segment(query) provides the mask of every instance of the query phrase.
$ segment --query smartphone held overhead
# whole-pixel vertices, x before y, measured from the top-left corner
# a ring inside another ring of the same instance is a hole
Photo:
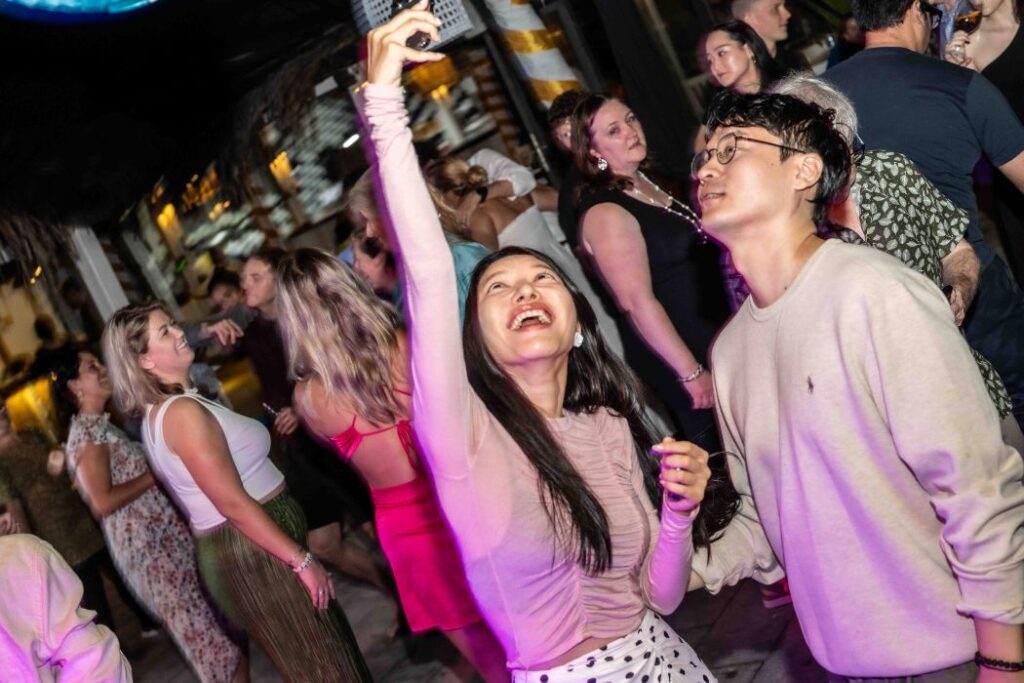
[[[423,31],[419,31],[410,36],[406,41],[406,45],[411,48],[418,50],[424,50],[429,47],[431,40],[430,35]],[[401,12],[416,5],[421,0],[393,0],[391,14],[392,18]],[[426,11],[432,11],[432,0],[426,4]]]
[[[435,42],[424,32],[418,32],[408,39],[407,45],[415,49],[424,50],[434,50],[467,33],[473,29],[473,24],[462,0],[429,0],[428,9],[443,22],[439,30],[440,41]],[[353,0],[353,16],[361,33],[366,34],[372,29],[386,23],[398,13],[417,4],[417,0]]]

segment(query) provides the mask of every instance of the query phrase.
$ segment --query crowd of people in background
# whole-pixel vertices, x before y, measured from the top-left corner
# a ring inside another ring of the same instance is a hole
[[[998,171],[994,216],[1008,233],[1024,229],[1024,41],[1019,0],[969,0],[981,15],[980,29],[946,35],[942,54],[929,54],[942,14],[958,12],[957,0],[853,0],[821,77],[787,44],[789,12],[782,0],[732,0],[732,18],[711,28],[698,48],[711,86],[688,180],[662,171],[628,102],[601,93],[566,92],[551,104],[547,123],[568,171],[557,193],[509,158],[487,149],[466,158],[418,159],[401,84],[405,65],[444,57],[406,44],[419,31],[438,40],[440,21],[421,2],[369,33],[365,83],[358,90],[371,166],[345,196],[352,232],[345,253],[265,248],[248,257],[239,273],[219,268],[207,285],[216,316],[181,327],[161,303],[125,307],[90,340],[103,354],[49,343],[43,357],[67,445],[56,454],[38,434],[16,432],[0,408],[0,536],[31,531],[51,545],[18,536],[0,539],[0,586],[19,573],[42,582],[43,614],[18,620],[0,605],[1,661],[106,673],[96,680],[129,680],[103,591],[101,571],[127,587],[126,600],[160,622],[202,682],[248,681],[248,639],[257,642],[287,681],[369,681],[370,671],[337,598],[329,566],[396,599],[396,630],[441,631],[464,657],[462,675],[496,682],[714,681],[708,666],[662,617],[679,608],[688,589],[716,592],[749,577],[762,584],[766,607],[792,602],[809,649],[833,680],[1011,681],[1024,673],[1024,296],[1006,263],[986,242],[970,173],[982,158]],[[260,419],[236,412],[196,360],[202,347],[248,356],[262,387]],[[108,411],[112,399],[128,426],[115,426]],[[46,628],[68,634],[56,648]]]

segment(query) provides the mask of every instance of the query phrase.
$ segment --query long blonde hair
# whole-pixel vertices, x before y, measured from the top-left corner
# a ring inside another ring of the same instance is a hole
[[[380,223],[382,218],[377,199],[373,174],[373,169],[369,169],[350,187],[345,208],[349,218],[356,228],[353,234],[365,234],[365,225],[368,218]],[[455,209],[448,205],[436,188],[429,184],[427,185],[443,230],[463,240],[470,240],[468,227],[458,219]]]
[[[179,385],[166,385],[153,374],[142,368],[139,362],[140,356],[148,352],[149,330],[149,320],[152,313],[158,311],[172,317],[163,304],[155,303],[124,307],[116,312],[105,325],[101,340],[102,352],[112,385],[115,402],[122,411],[131,416],[140,416],[148,405],[157,404],[169,396],[181,393],[184,389]]]
[[[407,412],[397,397],[393,366],[399,347],[400,318],[395,308],[375,295],[363,279],[332,256],[314,249],[303,248],[286,255],[277,268],[279,321],[290,374],[296,380],[315,378],[321,382],[330,399],[344,398],[351,402],[356,413],[371,423],[382,425],[391,424],[405,416]]]

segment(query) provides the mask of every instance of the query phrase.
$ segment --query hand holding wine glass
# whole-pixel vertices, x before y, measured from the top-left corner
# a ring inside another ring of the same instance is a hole
[[[969,68],[974,68],[973,61],[967,54],[967,46],[970,42],[968,38],[979,27],[982,16],[981,10],[976,8],[968,2],[960,5],[954,21],[955,31],[947,44],[944,55],[945,59],[955,64]]]

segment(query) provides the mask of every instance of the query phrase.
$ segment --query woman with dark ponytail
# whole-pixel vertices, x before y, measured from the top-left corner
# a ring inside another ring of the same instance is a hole
[[[419,4],[369,34],[368,84],[364,88],[366,119],[378,164],[377,174],[408,285],[406,303],[411,355],[412,402],[419,437],[441,505],[459,545],[470,586],[485,618],[506,649],[513,681],[655,680],[664,673],[681,682],[714,680],[692,649],[655,614],[675,611],[684,595],[693,551],[694,521],[709,479],[708,454],[693,444],[666,439],[652,448],[661,458],[658,490],[636,380],[602,340],[592,308],[564,272],[548,256],[526,248],[506,248],[482,260],[472,276],[461,339],[453,264],[427,189],[418,171],[399,79],[405,60],[436,61],[440,54],[417,52],[404,43],[417,30],[437,37],[438,21]],[[663,502],[660,520],[652,495]]]

